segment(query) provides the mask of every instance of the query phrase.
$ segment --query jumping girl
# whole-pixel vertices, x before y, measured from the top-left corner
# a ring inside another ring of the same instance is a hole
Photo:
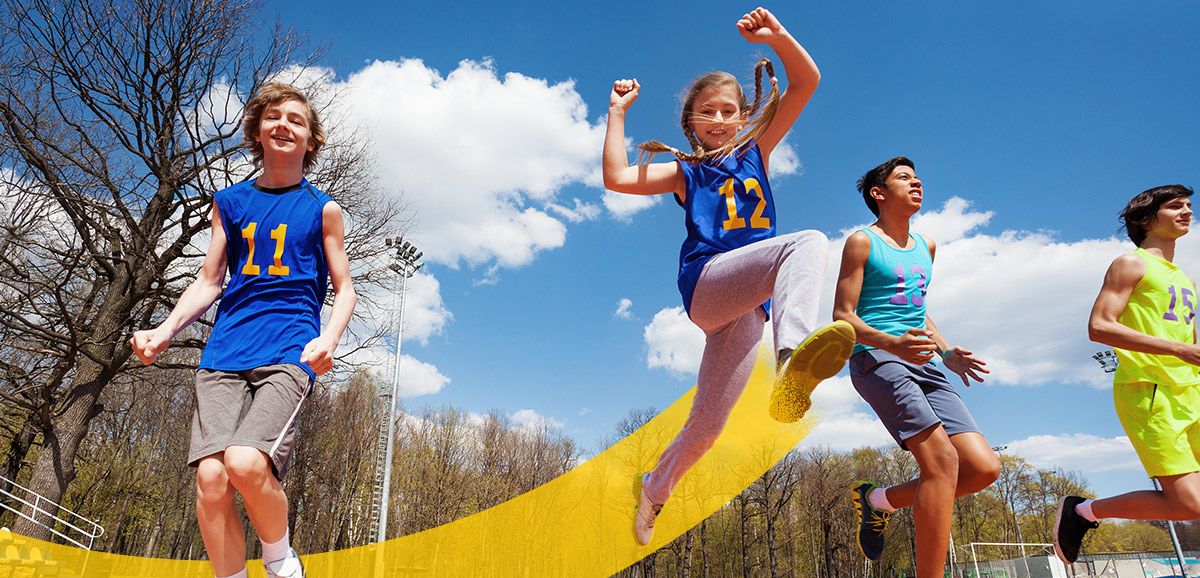
[[[690,155],[654,141],[639,146],[645,153],[672,152],[679,161],[629,166],[624,145],[626,112],[638,97],[640,86],[636,80],[617,80],[612,90],[603,158],[605,188],[622,193],[645,195],[671,193],[684,209],[687,234],[681,250],[678,283],[689,318],[706,333],[706,344],[699,371],[697,393],[687,421],[652,471],[638,478],[640,501],[634,524],[635,537],[642,546],[650,542],[658,513],[679,480],[713,445],[748,381],[772,299],[774,341],[780,364],[769,413],[777,420],[791,422],[801,418],[810,405],[809,394],[820,381],[838,373],[856,342],[852,326],[840,321],[814,331],[822,282],[828,256],[828,239],[819,231],[803,231],[775,238],[775,210],[768,178],[768,158],[796,120],[818,85],[820,74],[812,58],[769,11],[760,7],[738,20],[737,29],[749,42],[769,44],[782,62],[790,85],[781,95],[769,60],[763,59],[756,68],[756,98],[750,106],[735,76],[717,71],[698,78],[687,93],[680,123],[693,151]],[[765,67],[771,86],[765,104],[762,97],[762,72]]]

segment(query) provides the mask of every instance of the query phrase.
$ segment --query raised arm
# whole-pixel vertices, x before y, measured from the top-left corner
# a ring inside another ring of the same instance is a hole
[[[812,58],[771,12],[763,8],[758,8],[740,18],[737,25],[740,33],[751,43],[766,43],[776,52],[783,66],[787,84],[780,97],[779,109],[771,123],[757,141],[765,160],[790,129],[814,93],[820,81],[820,72]]]
[[[225,276],[226,262],[226,246],[227,240],[217,205],[214,201],[211,223],[211,241],[201,268],[196,278],[183,293],[166,320],[154,329],[135,332],[129,341],[135,355],[146,365],[154,363],[158,355],[167,348],[174,337],[203,314],[220,295]]]
[[[1138,255],[1126,254],[1113,261],[1106,273],[1101,290],[1094,304],[1089,320],[1089,337],[1092,341],[1127,350],[1160,355],[1171,355],[1193,365],[1200,365],[1200,346],[1175,341],[1142,333],[1120,323],[1118,319],[1128,303],[1129,298],[1135,286],[1145,274],[1145,263]]]
[[[683,200],[686,186],[683,174],[677,162],[648,164],[629,166],[625,146],[625,117],[628,109],[636,101],[640,88],[635,78],[615,81],[610,98],[607,128],[602,157],[602,169],[604,185],[607,189],[621,193],[644,195],[675,193]]]
[[[318,375],[324,374],[332,368],[334,353],[351,318],[356,302],[356,293],[352,283],[344,241],[344,220],[342,211],[336,202],[328,201],[322,209],[323,229],[323,246],[332,287],[335,293],[329,320],[321,334],[306,345],[299,361],[306,364]]]

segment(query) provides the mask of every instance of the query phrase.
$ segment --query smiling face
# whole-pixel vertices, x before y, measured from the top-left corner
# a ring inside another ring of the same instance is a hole
[[[739,88],[734,84],[726,84],[709,85],[697,93],[690,109],[689,122],[691,128],[705,149],[711,151],[719,148],[732,140],[745,125],[744,115],[740,104],[741,96]]]
[[[295,100],[285,100],[267,105],[263,111],[258,133],[254,138],[262,147],[264,159],[269,163],[290,164],[302,164],[307,153],[314,150],[315,144],[312,139],[308,105]]]
[[[915,174],[915,170],[911,167],[898,164],[887,178],[883,187],[872,187],[871,194],[881,211],[900,211],[907,217],[919,211],[922,205],[923,195],[922,183]]]

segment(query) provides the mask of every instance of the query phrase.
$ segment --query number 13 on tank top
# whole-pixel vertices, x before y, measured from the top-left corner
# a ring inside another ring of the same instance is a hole
[[[918,277],[916,281],[918,291],[912,296],[912,304],[915,306],[923,306],[927,290],[926,285],[927,274],[923,267],[919,265],[911,265],[910,268],[913,275]],[[897,278],[896,286],[898,292],[890,298],[890,303],[897,305],[905,305],[909,303],[909,298],[904,294],[907,288],[905,281],[905,270],[903,264],[897,264],[893,271]]]
[[[287,224],[281,224],[270,232],[270,238],[276,241],[273,262],[268,268],[268,275],[289,276],[289,267],[282,264],[281,260],[287,228]],[[247,240],[248,250],[246,261],[240,272],[245,275],[260,275],[260,269],[258,265],[253,264],[255,252],[255,234],[257,227],[257,223],[251,221],[246,228],[241,229],[242,237]]]
[[[723,222],[723,228],[727,231],[741,229],[747,226],[747,220],[737,215],[737,202],[736,179],[730,178],[720,187],[719,192],[725,197],[728,219]],[[752,193],[758,197],[758,202],[749,222],[750,228],[767,229],[771,227],[770,219],[762,216],[767,206],[766,200],[758,181],[753,178],[748,178],[743,182],[747,193]]]

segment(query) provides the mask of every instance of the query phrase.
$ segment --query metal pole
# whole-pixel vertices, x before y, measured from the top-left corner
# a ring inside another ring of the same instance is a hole
[[[398,394],[404,313],[404,308],[407,278],[416,271],[410,254],[406,255],[404,251],[411,246],[405,243],[404,248],[397,248],[396,261],[398,266],[395,270],[401,275],[401,282],[399,316],[391,392],[388,415],[388,434],[386,445],[383,483],[379,526],[377,542],[384,542],[386,538],[390,491],[390,484],[395,428],[396,412],[396,401]]]
[[[1168,520],[1167,523],[1169,532],[1180,567],[1181,571],[1182,578],[1189,578],[1186,561],[1177,536],[1173,522]],[[1161,486],[1156,478],[1151,478],[1155,489],[1162,492]]]

